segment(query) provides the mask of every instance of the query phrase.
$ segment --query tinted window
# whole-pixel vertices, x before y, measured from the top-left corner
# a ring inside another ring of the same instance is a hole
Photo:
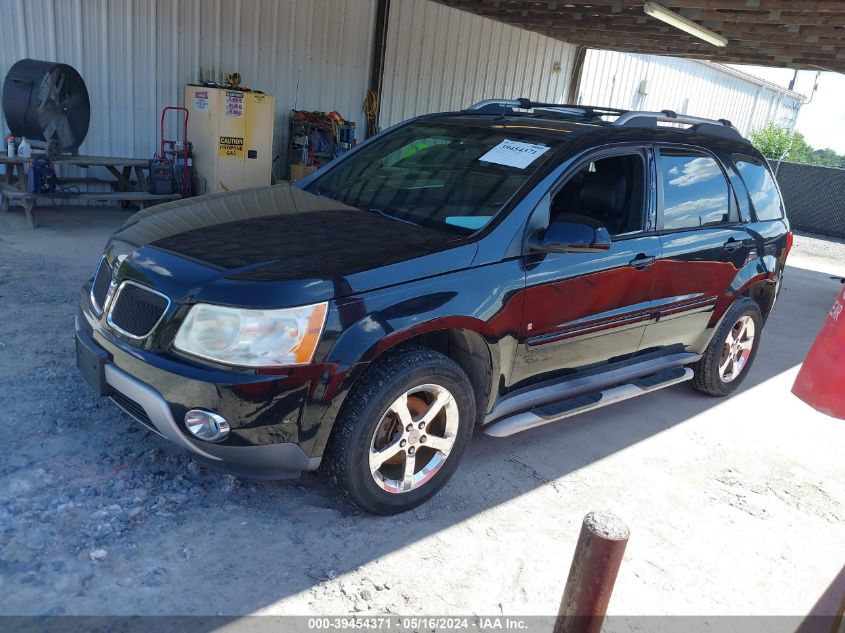
[[[692,228],[728,222],[730,217],[729,188],[723,172],[717,162],[711,157],[697,153],[661,150],[659,166],[662,178],[662,208],[663,228],[668,229]]]
[[[556,194],[552,200],[551,213],[552,220],[564,215],[584,216],[599,221],[613,236],[643,230],[643,195],[644,169],[642,157],[638,155],[625,155],[599,159],[589,163],[576,172]]]
[[[460,234],[468,234],[486,225],[530,177],[551,158],[560,140],[501,126],[428,122],[417,122],[386,133],[333,168],[308,188],[311,192],[405,222]]]
[[[762,161],[750,157],[734,155],[734,161],[748,189],[758,220],[775,220],[783,217],[783,209],[780,195],[772,175]]]

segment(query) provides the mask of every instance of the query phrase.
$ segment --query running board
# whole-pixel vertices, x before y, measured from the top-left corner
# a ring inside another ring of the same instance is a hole
[[[539,386],[512,393],[499,402],[491,412],[486,415],[483,423],[485,426],[502,419],[545,405],[570,399],[583,394],[600,391],[615,386],[631,382],[643,376],[656,374],[668,370],[689,365],[699,360],[701,356],[694,353],[684,352],[642,360],[609,370],[568,380],[549,382]]]
[[[568,399],[537,407],[533,409],[507,417],[491,424],[483,429],[485,434],[496,437],[507,437],[526,430],[554,422],[652,392],[672,385],[691,380],[693,376],[693,370],[684,366],[644,376],[627,383],[618,385],[602,390],[575,396]]]

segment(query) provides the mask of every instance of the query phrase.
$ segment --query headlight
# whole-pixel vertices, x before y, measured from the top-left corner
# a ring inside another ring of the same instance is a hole
[[[311,362],[325,322],[327,311],[327,302],[308,306],[274,310],[238,309],[207,304],[197,304],[193,306],[178,332],[174,342],[175,348],[183,352],[220,363],[248,367],[257,367],[303,365]]]

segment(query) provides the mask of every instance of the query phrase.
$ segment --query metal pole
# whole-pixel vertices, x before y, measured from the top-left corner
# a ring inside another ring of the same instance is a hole
[[[607,608],[629,536],[629,529],[623,521],[610,512],[597,511],[588,513],[584,519],[554,628],[554,633],[600,633]]]

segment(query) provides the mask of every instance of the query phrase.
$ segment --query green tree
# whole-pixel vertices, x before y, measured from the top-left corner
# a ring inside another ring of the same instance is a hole
[[[802,134],[792,131],[787,127],[769,123],[765,127],[751,132],[749,136],[753,144],[768,158],[777,160],[782,157],[786,160],[794,162],[832,167],[845,168],[845,156],[840,155],[831,149],[815,149],[807,143]]]
[[[802,134],[795,132],[793,134],[793,138],[791,146],[786,158],[786,160],[799,163],[812,163],[813,148],[807,143]]]
[[[817,149],[812,152],[809,158],[811,163],[831,167],[845,167],[845,157],[838,154],[833,150],[829,148],[824,149]]]
[[[793,131],[786,127],[770,123],[764,127],[749,134],[751,142],[768,158],[777,159],[783,157],[787,160],[798,162],[808,162],[812,149],[806,142],[801,134]]]

